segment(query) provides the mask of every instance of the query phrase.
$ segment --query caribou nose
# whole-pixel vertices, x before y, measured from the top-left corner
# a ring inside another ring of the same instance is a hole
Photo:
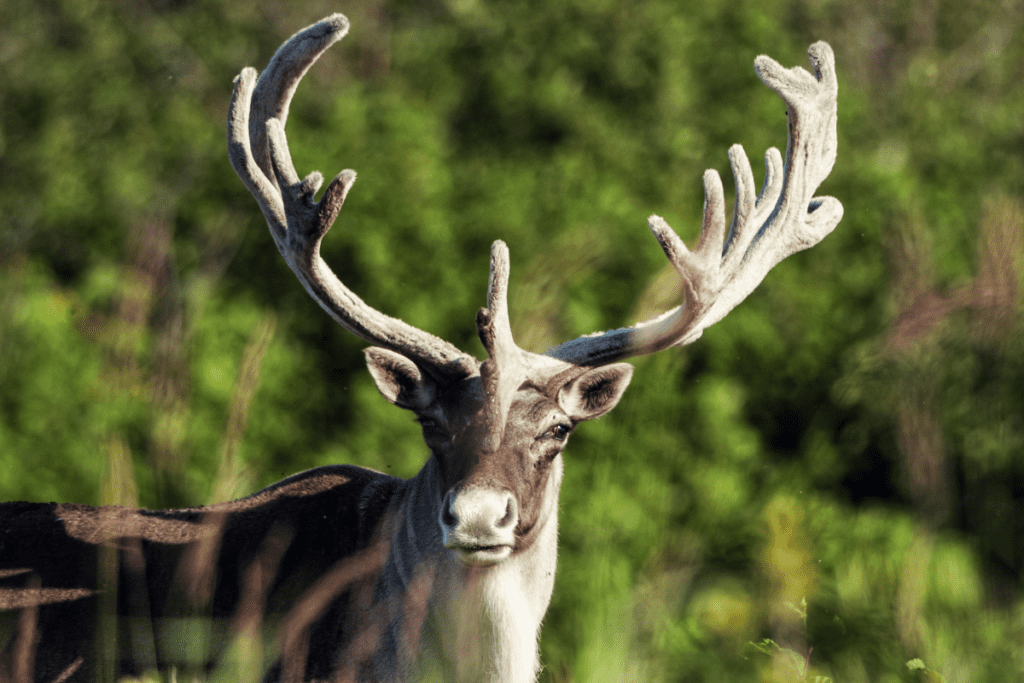
[[[518,504],[514,496],[508,491],[474,487],[469,489],[451,491],[445,496],[440,516],[444,546],[455,551],[462,563],[472,566],[485,566],[498,563],[510,556],[515,542],[514,532],[519,520]]]

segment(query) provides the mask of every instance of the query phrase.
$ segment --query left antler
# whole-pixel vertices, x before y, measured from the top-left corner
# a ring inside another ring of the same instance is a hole
[[[344,170],[326,188],[319,202],[313,200],[324,179],[317,171],[300,180],[291,159],[284,130],[292,97],[305,72],[327,48],[342,38],[350,28],[347,18],[337,13],[295,34],[283,44],[259,77],[252,68],[245,68],[236,79],[228,117],[228,151],[233,168],[259,203],[280,253],[308,292],[336,321],[355,335],[375,345],[401,353],[437,378],[452,381],[471,375],[477,369],[477,361],[448,342],[371,307],[344,285],[320,256],[320,244],[338,214],[356,176],[354,171]]]
[[[811,196],[833,167],[837,148],[837,85],[833,52],[827,43],[817,42],[808,49],[814,75],[799,67],[786,69],[765,55],[754,61],[758,76],[785,101],[788,107],[789,131],[785,167],[776,147],[766,152],[766,178],[760,195],[755,198],[755,185],[751,168],[741,144],[729,149],[730,163],[736,184],[736,203],[731,227],[726,234],[722,181],[714,169],[704,173],[705,200],[702,232],[697,248],[691,252],[662,218],[651,215],[648,225],[682,280],[685,303],[646,323],[565,342],[545,354],[580,365],[602,365],[633,356],[649,354],[671,346],[691,343],[751,293],[772,267],[789,255],[818,243],[836,227],[843,215],[842,205],[835,198]]]

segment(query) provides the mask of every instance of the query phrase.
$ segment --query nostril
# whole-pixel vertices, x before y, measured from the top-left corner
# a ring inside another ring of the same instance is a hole
[[[445,506],[442,512],[441,519],[443,524],[450,527],[456,527],[458,520],[452,512],[450,506]]]
[[[513,527],[518,524],[518,511],[515,499],[512,495],[508,495],[507,498],[506,505],[503,517],[497,522],[497,528],[506,528]]]
[[[442,504],[441,519],[442,524],[448,527],[455,527],[458,523],[458,519],[452,510],[452,497],[450,496],[446,496]]]

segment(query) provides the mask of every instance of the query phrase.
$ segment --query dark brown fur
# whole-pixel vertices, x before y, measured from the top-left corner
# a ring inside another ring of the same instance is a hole
[[[243,578],[277,538],[287,541],[266,591],[265,618],[278,622],[314,582],[370,545],[391,496],[404,482],[383,474],[351,466],[329,466],[303,472],[248,497],[208,508],[152,512],[123,508],[17,502],[0,504],[0,606],[5,650],[0,657],[0,679],[14,680],[19,611],[37,610],[33,679],[51,681],[81,661],[68,681],[93,681],[97,648],[93,638],[105,605],[116,605],[118,655],[111,669],[121,675],[137,675],[156,664],[174,662],[175,644],[158,632],[172,618],[213,618],[214,631],[229,636],[234,623],[243,618]],[[350,591],[346,590],[334,598],[311,632],[307,674],[326,676],[332,667],[328,657],[347,636],[339,632]],[[215,642],[201,668],[214,661],[225,643]],[[109,577],[101,576],[103,563],[117,570]],[[145,641],[153,639],[155,651]]]

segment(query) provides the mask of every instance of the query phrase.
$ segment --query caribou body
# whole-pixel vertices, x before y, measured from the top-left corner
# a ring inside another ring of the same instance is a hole
[[[833,166],[836,153],[836,84],[832,51],[824,42],[810,46],[814,74],[758,56],[755,70],[788,106],[789,136],[785,161],[775,148],[766,153],[767,175],[759,196],[741,146],[729,151],[737,187],[734,219],[727,231],[721,182],[715,171],[706,172],[703,235],[692,253],[662,219],[652,215],[649,226],[682,280],[686,301],[651,322],[580,338],[537,355],[516,346],[507,313],[508,251],[501,241],[493,246],[486,304],[475,320],[487,357],[482,362],[442,340],[375,310],[346,288],[319,256],[319,247],[356,177],[343,170],[315,202],[321,174],[298,178],[283,133],[290,100],[302,76],[321,53],[347,33],[348,20],[336,14],[297,33],[282,45],[261,76],[248,67],[237,77],[230,108],[228,150],[234,169],[260,204],[278,248],[305,288],[340,325],[373,345],[365,352],[369,370],[385,399],[416,414],[431,455],[418,475],[407,481],[349,465],[322,467],[292,476],[247,498],[201,508],[159,511],[66,504],[8,503],[0,505],[0,657],[0,681],[90,681],[152,670],[209,671],[239,643],[259,632],[268,633],[278,661],[262,676],[271,681],[535,681],[539,668],[537,636],[553,590],[563,449],[575,426],[612,410],[630,381],[632,366],[617,361],[691,342],[750,293],[778,261],[826,237],[843,215],[837,199],[812,197]]]

